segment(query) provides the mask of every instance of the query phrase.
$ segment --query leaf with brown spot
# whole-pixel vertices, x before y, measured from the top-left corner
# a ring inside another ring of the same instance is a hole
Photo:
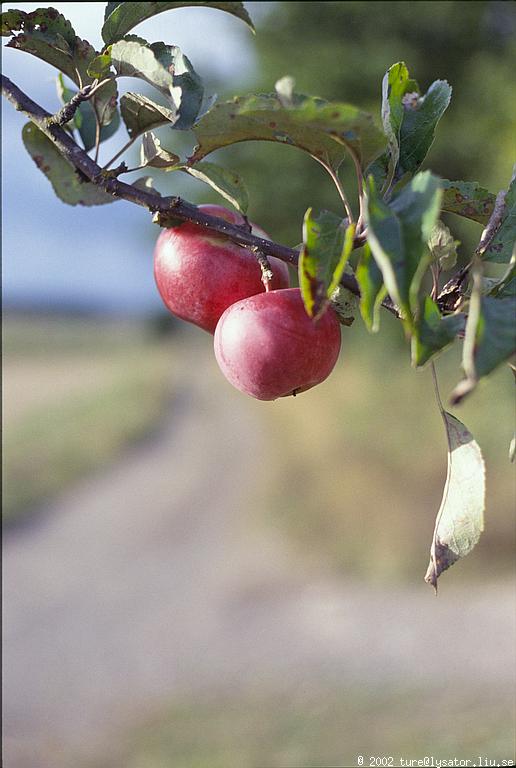
[[[443,179],[441,182],[443,193],[442,210],[480,223],[486,226],[493,211],[496,197],[493,193],[482,187],[476,182],[452,181]]]
[[[321,99],[292,93],[288,103],[276,93],[268,95],[250,95],[239,97],[228,102],[218,103],[197,121],[193,129],[198,142],[191,160],[196,163],[215,150],[238,142],[259,140],[276,142],[295,146],[307,152],[335,171],[349,152],[363,167],[379,154],[385,145],[385,138],[374,122],[372,116],[349,104],[327,102]]]
[[[28,122],[22,130],[22,139],[27,150],[40,170],[41,170],[51,183],[55,193],[62,201],[70,205],[83,205],[87,206],[100,205],[114,202],[116,198],[106,192],[98,186],[81,178],[75,169],[62,155],[50,139],[32,123]]]
[[[7,47],[15,48],[30,53],[55,67],[64,73],[78,86],[91,83],[93,79],[86,74],[89,63],[96,55],[93,47],[86,41],[77,36],[70,22],[53,8],[41,8],[29,13],[18,11],[8,11],[2,15],[2,34],[6,36],[18,32],[7,44]]]

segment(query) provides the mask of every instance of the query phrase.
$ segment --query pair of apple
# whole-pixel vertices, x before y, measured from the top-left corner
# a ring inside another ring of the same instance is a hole
[[[288,266],[274,257],[269,260],[274,276],[267,292],[261,280],[261,268],[253,253],[217,233],[208,232],[198,225],[186,222],[180,226],[164,230],[159,237],[154,252],[154,273],[158,289],[166,306],[173,314],[214,334],[214,346],[216,359],[225,377],[239,390],[261,400],[270,400],[304,391],[323,381],[332,371],[340,351],[340,325],[336,314],[330,307],[316,323],[308,317],[298,288],[289,288]],[[199,207],[205,212],[237,225],[244,225],[244,217],[221,206],[205,205]],[[268,240],[267,235],[254,225],[253,233]]]

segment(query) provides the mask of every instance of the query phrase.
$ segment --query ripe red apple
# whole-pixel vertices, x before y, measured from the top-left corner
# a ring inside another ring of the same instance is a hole
[[[221,317],[215,331],[214,346],[216,359],[225,377],[239,390],[261,400],[273,400],[279,397],[296,394],[312,387],[326,379],[332,370],[339,355],[341,340],[340,324],[334,310],[330,307],[318,321],[314,322],[306,313],[299,288],[291,288],[262,293],[242,300],[229,307]]]
[[[195,324],[214,334],[217,322],[227,307],[244,298],[263,292],[265,288],[261,280],[261,269],[253,253],[231,241],[223,235],[207,231],[200,226],[187,222],[178,227],[167,229],[160,234],[154,250],[154,275],[159,292],[167,308],[178,317]],[[288,266],[278,259],[270,258],[270,263],[274,276],[270,288],[285,288],[289,286]],[[241,225],[245,222],[241,215],[218,205],[201,205],[200,209],[211,215],[222,218],[233,224]],[[262,230],[253,226],[253,234],[268,239]]]

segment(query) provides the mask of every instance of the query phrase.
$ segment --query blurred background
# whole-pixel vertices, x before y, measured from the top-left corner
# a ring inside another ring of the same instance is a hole
[[[413,372],[399,324],[386,312],[379,335],[368,336],[359,319],[343,332],[342,354],[336,370],[322,386],[290,400],[260,404],[232,389],[216,367],[208,334],[170,319],[162,307],[152,278],[152,251],[157,232],[146,212],[123,202],[93,210],[62,205],[23,148],[19,132],[25,121],[6,101],[2,104],[4,428],[4,748],[8,768],[214,768],[356,765],[359,754],[411,758],[514,759],[515,485],[507,451],[515,423],[510,370],[499,369],[456,413],[482,446],[487,467],[486,531],[474,553],[443,576],[437,601],[422,579],[446,472],[446,441],[428,370]],[[145,38],[179,45],[218,98],[254,91],[270,91],[281,75],[293,75],[299,91],[356,104],[379,116],[382,76],[390,64],[403,59],[424,91],[437,78],[447,79],[455,89],[425,166],[448,179],[476,180],[494,192],[508,184],[514,159],[516,6],[510,2],[246,2],[258,30],[254,38],[240,21],[212,9],[188,7],[147,21],[135,31]],[[278,242],[298,244],[306,207],[340,209],[331,181],[309,157],[291,147],[246,143],[215,153],[212,159],[241,173],[250,190],[250,216]],[[54,69],[23,53],[3,48],[3,72],[50,112],[58,109]],[[104,3],[55,3],[80,35],[99,47]],[[206,186],[162,173],[155,186],[195,202],[222,202]],[[459,378],[460,350],[452,350],[437,361],[444,398]],[[466,259],[480,236],[479,226],[448,218]],[[160,130],[162,145],[181,154],[190,151],[194,137]],[[106,162],[126,140],[123,128],[100,149]],[[353,198],[353,176],[344,168],[343,179]]]

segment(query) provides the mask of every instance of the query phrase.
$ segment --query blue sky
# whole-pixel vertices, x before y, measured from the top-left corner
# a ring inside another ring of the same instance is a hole
[[[56,198],[49,183],[37,168],[23,147],[20,130],[27,120],[2,98],[3,295],[6,308],[14,304],[38,307],[62,305],[132,314],[160,310],[161,304],[152,276],[152,246],[158,232],[146,211],[123,201],[93,208],[67,206]],[[135,32],[151,41],[158,40],[177,45],[187,54],[200,74],[212,88],[221,83],[237,92],[245,92],[252,79],[255,63],[252,35],[241,21],[219,11],[203,8],[186,8],[162,14],[139,25]],[[38,103],[53,113],[59,106],[55,85],[56,70],[26,53],[2,48],[2,71]],[[100,49],[104,3],[52,3],[72,23],[76,32]],[[107,161],[128,138],[122,126],[115,136],[103,145],[100,161]],[[195,196],[194,183],[187,179],[178,186],[178,193],[191,199]],[[246,3],[254,18],[272,4]],[[41,7],[41,3],[13,3],[14,7],[28,11]],[[135,89],[136,81],[125,78],[120,83],[120,90]],[[197,185],[197,194],[203,194]]]

